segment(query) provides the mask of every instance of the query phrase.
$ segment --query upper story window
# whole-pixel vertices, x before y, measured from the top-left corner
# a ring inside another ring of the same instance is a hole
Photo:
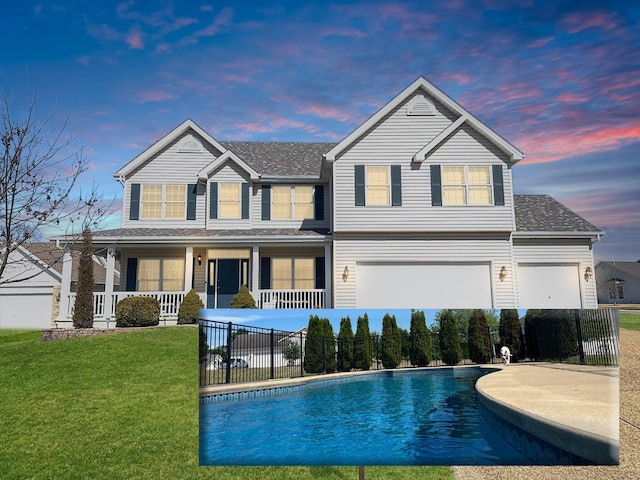
[[[143,219],[159,219],[163,218],[170,219],[185,219],[186,205],[186,185],[178,185],[142,184],[141,209]]]
[[[385,165],[381,166],[361,165],[354,165],[354,176],[355,206],[402,206],[401,165]]]
[[[301,220],[314,218],[314,187],[311,185],[298,185],[292,186],[272,185],[272,213],[271,218],[275,220],[292,219]]]
[[[442,166],[442,181],[443,205],[492,205],[492,188],[490,166]]]
[[[390,181],[389,166],[368,166],[366,170],[366,205],[390,205]]]
[[[219,183],[219,218],[232,218],[237,219],[241,218],[241,188],[239,183]]]

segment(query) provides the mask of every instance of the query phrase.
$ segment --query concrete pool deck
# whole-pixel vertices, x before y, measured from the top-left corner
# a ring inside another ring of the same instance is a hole
[[[615,367],[603,367],[540,363],[536,364],[512,364],[479,379],[476,386],[481,402],[491,411],[511,424],[562,449],[598,464],[617,464],[619,445],[619,369]]]

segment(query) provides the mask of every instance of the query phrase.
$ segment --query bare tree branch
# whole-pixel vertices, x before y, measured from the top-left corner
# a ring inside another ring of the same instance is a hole
[[[10,254],[22,246],[29,248],[27,244],[38,239],[43,228],[55,226],[67,228],[67,240],[75,243],[85,229],[93,229],[109,212],[95,185],[87,193],[78,188],[79,178],[88,170],[88,161],[82,150],[74,148],[74,138],[65,134],[68,123],[68,117],[61,127],[51,132],[52,115],[41,121],[38,117],[35,94],[30,96],[26,113],[14,117],[9,97],[5,94],[0,100],[0,284],[27,280],[36,275],[7,278],[4,274],[10,261]]]

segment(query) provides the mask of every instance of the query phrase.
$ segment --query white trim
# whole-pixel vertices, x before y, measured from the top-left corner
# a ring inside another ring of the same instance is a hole
[[[197,178],[203,180],[207,180],[212,176],[213,172],[221,167],[226,161],[233,161],[240,167],[250,175],[250,179],[255,181],[259,179],[260,175],[247,164],[231,151],[227,150],[221,155],[197,173]]]
[[[467,115],[463,114],[456,120],[438,134],[413,156],[413,161],[419,163],[425,161],[428,154],[436,148],[445,138],[453,133],[465,123],[468,119]]]

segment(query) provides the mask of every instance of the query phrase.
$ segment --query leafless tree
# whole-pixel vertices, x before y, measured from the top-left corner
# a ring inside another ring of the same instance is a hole
[[[68,241],[74,242],[79,239],[84,229],[95,227],[108,213],[94,184],[88,192],[82,192],[78,185],[80,176],[87,171],[88,161],[81,149],[74,149],[75,139],[66,135],[67,119],[60,128],[53,128],[53,115],[41,120],[38,115],[35,95],[30,95],[26,110],[23,114],[13,112],[10,97],[6,93],[0,100],[0,155],[0,284],[24,281],[36,275],[11,275],[5,274],[12,258],[11,253],[41,238],[43,228],[55,226],[66,232]],[[60,250],[59,258],[52,259],[53,263],[60,262],[64,252]]]

